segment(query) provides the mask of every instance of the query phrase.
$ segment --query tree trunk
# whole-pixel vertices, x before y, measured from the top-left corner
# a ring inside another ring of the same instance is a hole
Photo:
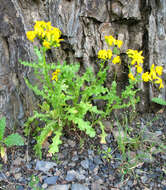
[[[165,66],[166,62],[165,52],[166,48],[166,2],[162,0],[120,0],[116,1],[112,0],[28,0],[1,0],[0,7],[0,95],[0,117],[5,116],[8,120],[8,126],[22,125],[26,117],[32,112],[34,105],[36,99],[30,90],[26,86],[24,82],[24,77],[28,77],[32,82],[34,79],[30,69],[25,67],[20,64],[19,60],[30,61],[35,60],[32,44],[26,38],[26,32],[32,29],[35,20],[40,20],[51,21],[52,24],[60,29],[63,33],[64,40],[61,50],[52,51],[48,56],[51,61],[56,59],[65,60],[72,62],[78,61],[82,63],[84,67],[91,65],[95,68],[98,49],[107,48],[104,39],[104,35],[112,35],[117,38],[123,40],[124,44],[121,53],[125,53],[128,48],[143,50],[145,58],[144,69],[149,69],[152,64]],[[142,83],[140,86],[143,92],[139,110],[145,112],[148,108],[149,102],[148,100],[155,96],[159,96],[166,100],[166,95],[165,88],[159,92],[150,85],[146,85]],[[118,69],[118,77],[119,87],[123,86],[127,79],[126,75],[123,71],[125,66],[121,65]],[[166,71],[164,71],[164,80],[166,80]]]

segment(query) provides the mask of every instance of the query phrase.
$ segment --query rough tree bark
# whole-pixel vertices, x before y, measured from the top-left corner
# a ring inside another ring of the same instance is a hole
[[[105,47],[104,36],[110,34],[124,41],[124,45],[120,53],[124,53],[129,48],[143,50],[145,58],[144,69],[148,69],[153,63],[156,65],[166,65],[166,59],[165,55],[166,45],[166,2],[162,0],[1,0],[0,7],[0,116],[6,116],[10,127],[17,125],[22,125],[24,119],[33,109],[35,98],[32,93],[27,88],[23,79],[25,76],[34,81],[31,71],[20,64],[18,59],[25,60],[34,60],[33,48],[26,38],[26,31],[31,30],[35,20],[41,20],[50,21],[55,26],[61,29],[63,33],[64,42],[61,49],[57,51],[52,51],[49,55],[49,60],[56,60],[55,54],[61,61],[66,60],[72,62],[78,61],[82,63],[84,67],[91,65],[95,68],[96,59],[98,50]],[[142,82],[141,87],[143,91],[140,111],[146,111],[148,108],[148,100],[157,95],[161,96],[164,99],[166,99],[166,93],[164,88],[160,94],[150,86],[145,86]],[[124,79],[127,77],[123,75],[124,66],[122,65],[119,69],[118,76],[119,85],[124,85]],[[164,76],[166,81],[166,73],[164,70]]]

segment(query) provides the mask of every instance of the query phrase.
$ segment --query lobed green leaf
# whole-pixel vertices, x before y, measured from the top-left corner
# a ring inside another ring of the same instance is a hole
[[[9,147],[16,146],[23,146],[24,145],[24,141],[22,137],[17,133],[13,134],[12,134],[8,136],[4,139],[4,143]]]

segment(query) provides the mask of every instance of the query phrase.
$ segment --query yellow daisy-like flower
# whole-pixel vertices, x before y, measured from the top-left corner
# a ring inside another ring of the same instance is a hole
[[[60,71],[60,69],[56,69],[56,71],[52,73],[52,80],[56,80],[57,82],[58,78],[58,75]]]
[[[98,58],[101,59],[106,60],[107,58],[107,50],[99,50],[98,54]]]
[[[136,64],[137,72],[138,73],[142,73],[143,69],[141,66],[137,65]]]
[[[119,40],[116,40],[115,43],[116,46],[117,44],[118,48],[121,48],[122,44],[123,46],[123,41]]]
[[[36,21],[34,26],[34,30],[38,36],[38,37],[42,37],[43,38],[44,27],[42,27],[46,24],[45,23],[44,21]]]
[[[33,31],[28,31],[26,34],[26,35],[28,39],[28,40],[33,42],[36,36],[36,33]]]
[[[129,73],[128,76],[131,80],[135,80],[135,79],[132,73]]]
[[[113,58],[112,63],[114,64],[121,63],[121,61],[120,56],[117,56]]]
[[[155,69],[155,65],[153,63],[150,70],[150,76],[153,80],[157,79],[157,75]]]
[[[58,47],[60,46],[60,42],[64,39],[60,39],[61,33],[61,32],[58,28],[51,26],[51,23],[49,22],[40,21],[36,21],[34,27],[34,31],[31,31],[27,32],[27,38],[31,41],[33,41],[35,37],[38,37],[42,42],[43,46],[47,48],[48,49],[50,49],[53,45],[54,47]]]
[[[158,77],[156,78],[157,80],[153,83],[160,84],[159,89],[162,88],[164,88],[164,86],[162,82],[162,79]]]
[[[50,49],[50,45],[51,45],[48,41],[44,40],[43,42],[43,46],[47,48],[48,49]]]
[[[163,71],[163,67],[161,66],[156,66],[155,70],[158,75],[161,76]]]
[[[131,63],[133,66],[136,62],[138,64],[143,63],[144,57],[142,55],[142,51],[138,52],[137,50],[128,49],[126,53],[127,53],[128,57],[132,59]]]
[[[110,59],[111,59],[112,56],[112,52],[109,48],[107,51],[107,58]]]
[[[109,36],[105,36],[105,40],[108,45],[111,46],[114,44],[115,44],[116,39],[112,36],[111,35]]]
[[[151,81],[152,80],[150,75],[149,72],[146,72],[142,74],[142,80],[145,82]]]

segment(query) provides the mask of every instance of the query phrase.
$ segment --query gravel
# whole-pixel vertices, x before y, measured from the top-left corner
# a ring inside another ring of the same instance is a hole
[[[36,160],[32,147],[29,150],[29,161],[25,160],[26,156],[25,148],[15,148],[12,157],[9,153],[8,159],[8,163],[3,165],[0,174],[0,188],[4,190],[6,189],[19,190],[27,189],[32,174],[37,177],[43,189],[50,190],[127,190],[137,190],[147,189],[166,190],[166,164],[166,152],[156,152],[158,145],[151,150],[152,154],[146,152],[146,147],[149,147],[150,141],[165,142],[166,126],[166,115],[155,116],[154,114],[145,114],[139,119],[134,120],[130,127],[132,130],[131,134],[138,134],[143,126],[145,130],[142,133],[142,137],[146,142],[144,148],[138,147],[135,151],[134,147],[131,151],[126,150],[127,154],[126,155],[133,159],[137,156],[139,156],[138,165],[135,160],[130,161],[132,170],[131,173],[125,169],[126,164],[121,153],[118,149],[116,138],[118,138],[117,130],[115,128],[114,132],[110,131],[106,139],[107,144],[101,145],[98,136],[93,139],[87,137],[87,141],[84,142],[84,147],[79,147],[78,140],[74,135],[63,137],[63,141],[65,144],[60,147],[60,152],[55,155],[55,157],[47,156],[45,149],[43,149],[43,156],[42,160]],[[112,158],[107,157],[107,149],[111,146],[111,154]],[[159,120],[154,120],[154,117],[159,117]],[[85,138],[83,134],[81,138]],[[124,131],[121,131],[123,136]]]
[[[50,176],[52,177],[48,177],[44,180],[44,184],[45,183],[49,185],[53,185],[56,184],[58,177],[59,176]]]

